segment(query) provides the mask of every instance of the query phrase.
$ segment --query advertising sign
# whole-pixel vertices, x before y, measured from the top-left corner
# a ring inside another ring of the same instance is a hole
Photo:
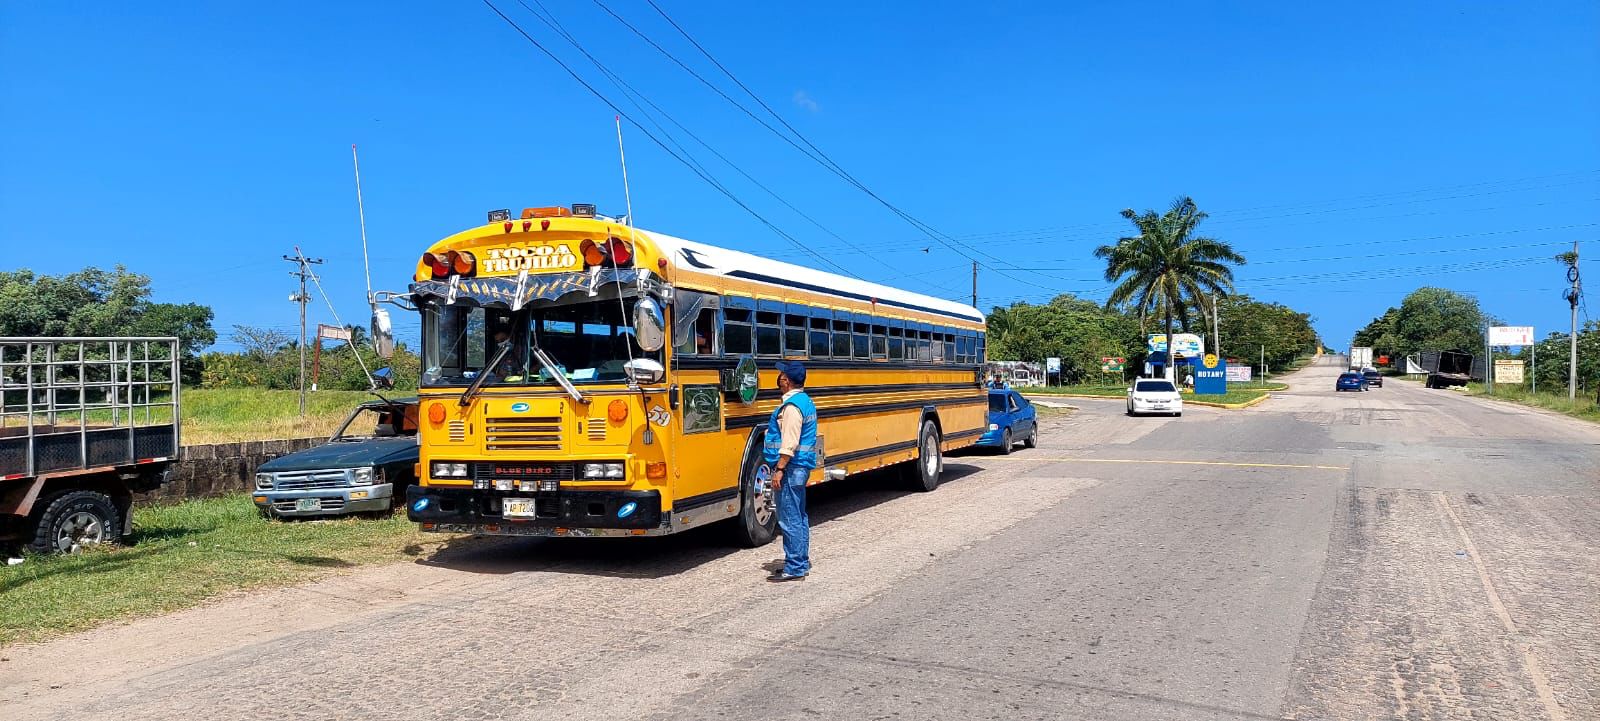
[[[1221,395],[1227,393],[1226,384],[1228,367],[1225,360],[1213,354],[1206,354],[1200,363],[1194,364],[1194,377],[1195,381],[1194,390],[1197,395]]]
[[[1188,333],[1174,334],[1174,353],[1185,358],[1193,358],[1204,355],[1204,341],[1199,335]],[[1165,334],[1150,334],[1147,339],[1148,349],[1152,352],[1165,352],[1167,348],[1167,339]]]
[[[1489,331],[1489,346],[1526,346],[1534,344],[1534,328],[1530,326],[1490,326]]]
[[[1061,359],[1058,357],[1048,357],[1046,360],[1046,369],[1048,373],[1060,373],[1061,369]]]
[[[1126,359],[1121,357],[1102,357],[1101,371],[1106,372],[1121,372],[1125,369]]]
[[[1496,359],[1494,365],[1494,383],[1520,384],[1524,382],[1524,376],[1525,362],[1520,360]]]
[[[1247,382],[1252,381],[1253,367],[1246,365],[1244,366],[1226,366],[1226,382]]]
[[[344,327],[319,324],[317,330],[317,337],[325,339],[338,340],[349,342],[352,336],[350,329]]]

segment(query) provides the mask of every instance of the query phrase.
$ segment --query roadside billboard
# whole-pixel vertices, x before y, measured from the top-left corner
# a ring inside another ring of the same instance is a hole
[[[1523,384],[1525,377],[1524,373],[1525,367],[1525,362],[1520,360],[1498,359],[1494,361],[1494,383]]]
[[[1226,368],[1226,382],[1248,382],[1252,380],[1253,368],[1247,365],[1228,365]]]
[[[1185,358],[1196,358],[1204,355],[1204,341],[1199,335],[1190,333],[1179,333],[1174,335],[1174,353]],[[1153,353],[1159,352],[1163,353],[1167,351],[1167,338],[1165,334],[1150,334],[1147,339],[1148,349]]]
[[[1534,328],[1530,326],[1490,326],[1488,344],[1492,346],[1526,346],[1534,344]]]

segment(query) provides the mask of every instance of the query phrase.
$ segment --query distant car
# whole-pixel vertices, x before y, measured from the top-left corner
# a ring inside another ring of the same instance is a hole
[[[1036,410],[1030,402],[1014,391],[1007,389],[990,389],[989,394],[989,428],[979,439],[975,445],[998,449],[1003,454],[1009,454],[1019,438],[1026,448],[1035,448],[1038,432]]]
[[[1348,371],[1341,374],[1336,381],[1336,391],[1344,391],[1348,390],[1357,391],[1364,391],[1369,390],[1368,382],[1362,373],[1353,371]]]
[[[1163,379],[1137,379],[1128,391],[1127,414],[1133,416],[1155,413],[1163,413],[1181,417],[1183,408],[1183,402],[1177,387],[1170,381]]]
[[[274,459],[258,467],[252,497],[260,512],[270,517],[309,517],[388,511],[404,503],[405,487],[415,482],[414,469],[419,460],[417,398],[369,401],[358,406],[325,444]]]
[[[1381,373],[1374,369],[1367,369],[1362,372],[1362,376],[1370,386],[1379,387],[1383,387],[1383,377]]]

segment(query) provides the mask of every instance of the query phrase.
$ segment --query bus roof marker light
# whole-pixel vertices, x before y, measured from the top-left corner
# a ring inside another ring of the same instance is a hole
[[[542,230],[548,230],[550,226],[550,222],[549,219],[541,219],[540,224]]]
[[[508,233],[512,231],[513,227],[513,223],[509,220],[503,223],[503,232]]]
[[[531,220],[523,220],[522,223],[522,232],[528,232],[531,230],[532,222]],[[548,223],[548,221],[541,221],[542,226],[543,225]]]

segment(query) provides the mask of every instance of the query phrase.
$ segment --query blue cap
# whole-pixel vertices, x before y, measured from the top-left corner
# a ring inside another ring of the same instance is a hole
[[[785,375],[797,386],[804,386],[806,378],[806,370],[803,364],[797,361],[779,361],[776,365],[776,370]]]

